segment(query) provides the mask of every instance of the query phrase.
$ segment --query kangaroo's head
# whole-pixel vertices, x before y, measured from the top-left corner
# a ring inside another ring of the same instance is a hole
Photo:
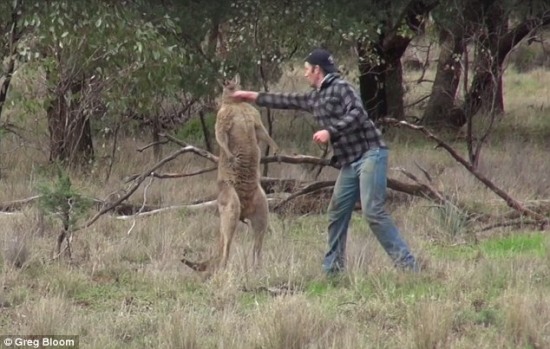
[[[226,80],[223,83],[223,90],[222,97],[223,101],[227,101],[231,100],[230,95],[231,97],[232,93],[241,88],[240,83],[240,77],[238,73],[232,78],[234,79]]]

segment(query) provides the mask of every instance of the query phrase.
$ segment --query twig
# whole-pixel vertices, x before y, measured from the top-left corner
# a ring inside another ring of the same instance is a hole
[[[160,179],[169,179],[182,178],[194,176],[210,172],[217,170],[217,167],[210,167],[208,168],[202,169],[195,171],[187,173],[161,173],[153,172],[148,176]],[[127,179],[127,182],[131,181],[140,176],[138,175],[140,174],[136,174],[131,176]]]
[[[145,212],[142,212],[130,215],[126,215],[118,216],[117,219],[124,220],[135,219],[139,217],[145,217],[169,211],[181,209],[190,210],[202,209],[206,208],[213,207],[217,204],[217,200],[210,201],[204,202],[198,204],[182,205],[175,205],[161,208]]]
[[[161,141],[153,142],[137,149],[138,152],[142,152],[147,149],[155,146],[164,144],[168,143],[168,140],[163,140]]]
[[[198,210],[202,209],[215,208],[217,205],[217,200],[211,200],[195,204],[177,205],[170,206],[148,211],[130,215],[123,215],[115,217],[121,220],[126,220],[138,218],[145,217],[157,214],[174,210]],[[281,199],[270,197],[267,198],[269,204]]]
[[[427,99],[431,97],[431,93],[430,95],[423,96],[423,97],[405,106],[404,105],[404,109],[406,109],[416,105]]]
[[[164,137],[180,146],[189,149],[186,151],[194,153],[211,161],[211,162],[218,163],[218,157],[211,153],[205,150],[188,144],[182,141],[171,135],[163,133],[162,133],[158,135]]]
[[[335,182],[336,181],[322,181],[320,182],[316,182],[309,185],[297,192],[291,195],[276,205],[274,208],[276,210],[280,208],[284,205],[288,203],[290,201],[300,196],[315,192],[319,190],[333,186],[334,186]]]
[[[422,167],[417,161],[414,161],[415,164],[419,170],[423,173],[426,178],[430,183],[433,182],[433,181],[430,175],[427,170]]]
[[[68,244],[66,244],[64,248],[56,253],[55,253],[51,259],[52,261],[56,260],[67,250],[68,250],[70,245]]]
[[[421,182],[415,175],[401,167],[394,168],[401,172],[410,179],[416,183],[424,189],[424,191],[430,193],[429,197],[430,197],[439,203],[442,204],[448,203],[455,207],[457,206],[449,200],[441,193],[430,185]]]
[[[118,145],[118,135],[120,128],[121,122],[117,122],[114,132],[113,137],[114,138],[112,147],[111,151],[111,155],[107,172],[105,178],[105,183],[107,183],[108,182],[111,175],[113,166],[115,162],[115,158],[116,152]]]
[[[147,191],[151,184],[152,184],[153,178],[150,178],[149,183],[145,186],[143,194],[143,201],[141,206],[137,214],[138,215],[142,212],[144,207],[145,207],[147,199]],[[134,219],[130,228],[127,233],[127,235],[130,235],[131,231],[132,231],[136,224],[136,220]]]

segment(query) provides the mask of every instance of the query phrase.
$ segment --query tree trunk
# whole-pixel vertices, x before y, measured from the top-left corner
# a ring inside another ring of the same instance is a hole
[[[482,49],[490,55],[481,55],[477,58],[479,60],[471,87],[469,92],[466,96],[463,108],[467,117],[470,117],[477,113],[481,108],[492,110],[498,113],[503,111],[502,80],[502,74],[504,61],[511,50],[523,40],[531,32],[550,24],[550,11],[532,15],[529,19],[518,24],[513,28],[508,31],[508,19],[501,8],[499,3],[495,2],[495,4],[486,12],[490,14],[486,16],[486,27],[487,35],[481,38],[480,43]]]
[[[504,110],[502,91],[502,83],[503,65],[504,59],[512,47],[505,51],[501,50],[500,43],[503,36],[507,29],[507,18],[501,6],[497,3],[487,13],[485,17],[485,24],[486,34],[481,35],[476,44],[476,56],[474,64],[475,73],[470,90],[465,99],[464,111],[467,118],[471,118],[480,111],[485,112],[501,114]]]
[[[460,60],[457,58],[462,55],[464,50],[462,29],[458,28],[452,31],[441,28],[439,36],[439,40],[440,50],[436,74],[429,100],[422,119],[423,124],[429,126],[454,126],[458,127],[464,123],[464,120],[455,120],[453,111],[456,93],[460,82],[461,68]]]
[[[50,104],[47,109],[48,128],[50,137],[50,162],[60,162],[68,166],[85,165],[91,163],[94,158],[94,151],[92,138],[90,121],[86,111],[81,108],[79,98],[71,99],[71,95],[74,95],[82,89],[83,81],[75,82],[71,87],[71,91],[63,91],[58,87],[57,92],[53,100]]]
[[[152,129],[152,141],[154,145],[153,148],[153,152],[155,160],[155,161],[159,161],[162,157],[162,149],[160,145],[160,134],[162,131],[161,123],[160,121],[160,117],[158,113],[153,114],[151,129]]]
[[[15,66],[17,46],[21,34],[19,30],[19,22],[21,15],[21,11],[22,1],[14,1],[11,14],[11,21],[6,24],[5,28],[11,28],[9,33],[2,33],[9,37],[9,41],[7,42],[8,50],[5,54],[7,57],[7,63],[5,57],[0,56],[5,64],[5,70],[1,76],[0,74],[0,121],[10,86],[12,76],[15,70]],[[5,128],[4,124],[0,127]],[[1,72],[4,69],[0,69]]]
[[[370,63],[359,63],[359,82],[361,98],[370,118],[375,121],[387,115],[387,107],[385,85],[385,65],[372,66]],[[366,59],[365,57],[366,53],[360,54],[360,61]]]
[[[412,32],[419,33],[423,30],[426,16],[437,4],[437,2],[428,3],[421,0],[414,0],[409,2],[401,15],[395,22],[385,23],[385,29],[376,39],[371,41],[368,46],[372,47],[372,51],[368,50],[365,44],[357,43],[359,58],[359,81],[361,98],[371,118],[375,121],[390,114],[395,118],[400,119],[404,117],[402,74],[401,58],[412,39],[411,35],[403,36],[401,32],[402,25],[406,25]],[[375,61],[370,58],[371,53],[379,58]]]
[[[209,131],[206,122],[204,112],[205,111],[201,109],[200,111],[199,109],[199,117],[205,145],[207,151],[212,152],[212,148],[211,144]]]
[[[387,67],[386,74],[386,84],[385,88],[386,94],[387,116],[400,120],[404,119],[404,104],[403,99],[404,95],[403,82],[403,74],[400,56],[399,58],[395,58]]]
[[[15,1],[13,5],[10,22],[6,24],[6,28],[10,28],[9,33],[2,33],[9,37],[7,44],[8,50],[5,54],[7,57],[7,61],[4,56],[2,59],[5,64],[5,70],[0,79],[0,117],[2,114],[3,108],[6,100],[11,81],[12,76],[15,70],[16,53],[17,49],[17,44],[20,38],[19,25],[19,21],[21,14],[21,1]]]

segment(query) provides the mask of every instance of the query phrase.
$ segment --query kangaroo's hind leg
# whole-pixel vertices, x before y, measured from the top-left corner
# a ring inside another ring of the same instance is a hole
[[[261,264],[261,254],[264,238],[268,228],[269,210],[266,195],[262,188],[258,184],[251,207],[254,208],[248,216],[254,236],[253,257],[253,266],[258,268]]]
[[[219,266],[225,268],[229,259],[230,250],[233,237],[239,221],[241,212],[240,201],[238,196],[233,186],[224,182],[220,187],[218,198],[218,209],[220,217],[220,236],[219,255],[220,261]]]

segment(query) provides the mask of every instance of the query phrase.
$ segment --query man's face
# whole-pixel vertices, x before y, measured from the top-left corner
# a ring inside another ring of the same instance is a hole
[[[313,66],[307,62],[304,63],[304,68],[305,70],[304,75],[308,81],[311,87],[317,88],[323,77],[319,66]]]

